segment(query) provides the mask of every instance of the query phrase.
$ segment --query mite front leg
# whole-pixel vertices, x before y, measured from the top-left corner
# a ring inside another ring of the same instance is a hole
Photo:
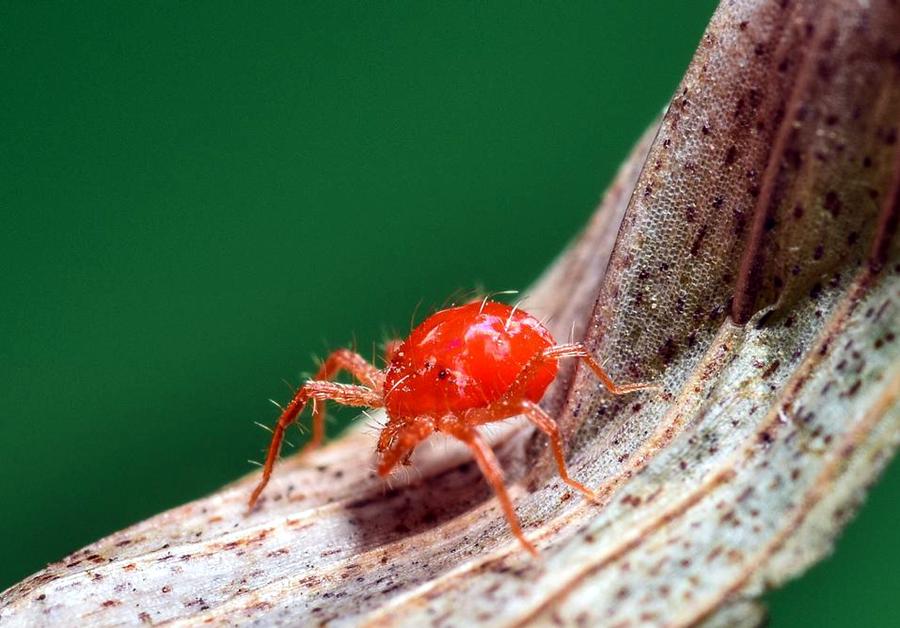
[[[325,381],[333,378],[342,371],[347,371],[361,383],[374,390],[381,390],[384,377],[383,373],[357,353],[346,349],[338,349],[331,353],[323,363],[313,379],[317,381]],[[313,398],[312,425],[312,436],[301,452],[302,454],[319,447],[324,439],[325,431],[325,402]]]
[[[270,479],[275,462],[279,454],[285,430],[294,421],[310,399],[317,401],[332,400],[347,406],[381,407],[381,393],[363,386],[348,385],[324,381],[308,381],[299,389],[278,420],[273,432],[260,482],[251,494],[248,504],[248,509],[252,509],[261,493]]]
[[[465,443],[470,449],[481,471],[493,489],[513,533],[525,549],[534,556],[539,556],[536,548],[525,536],[521,528],[520,523],[506,488],[504,481],[502,468],[492,450],[484,441],[475,429],[460,425],[454,429],[448,430],[448,433]]]
[[[339,349],[332,352],[323,363],[313,379],[318,381],[329,380],[342,371],[346,371],[353,375],[361,384],[374,389],[383,381],[383,373],[359,354],[348,349]]]

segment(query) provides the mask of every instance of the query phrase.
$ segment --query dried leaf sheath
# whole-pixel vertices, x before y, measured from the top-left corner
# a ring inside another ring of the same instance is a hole
[[[611,399],[586,375],[564,378],[549,401],[570,437],[570,466],[578,479],[605,490],[606,504],[600,508],[570,494],[542,464],[546,443],[523,429],[497,433],[498,453],[515,484],[512,491],[526,532],[542,546],[541,561],[520,552],[479,473],[460,449],[439,444],[415,458],[417,472],[386,491],[359,460],[372,449],[372,437],[356,430],[310,460],[287,460],[279,469],[266,506],[249,518],[242,511],[253,477],[100,541],[6,591],[0,598],[0,623],[266,622],[408,625],[551,622],[621,625],[756,621],[760,615],[751,602],[764,588],[796,575],[824,553],[900,440],[900,249],[895,235],[900,191],[900,7],[888,0],[809,2],[728,2],[718,10],[650,148],[642,146],[623,169],[596,221],[535,290],[535,301],[556,316],[554,333],[565,339],[573,318],[599,356],[623,382],[658,377],[667,392]]]

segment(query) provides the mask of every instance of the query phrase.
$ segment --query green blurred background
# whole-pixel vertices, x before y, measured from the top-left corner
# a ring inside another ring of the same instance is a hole
[[[276,4],[0,3],[0,123],[0,262],[0,462],[0,589],[100,536],[208,492],[252,469],[246,460],[260,459],[268,437],[252,421],[272,422],[277,412],[266,399],[284,400],[312,363],[310,355],[355,340],[364,351],[392,330],[404,332],[419,300],[427,311],[461,288],[526,288],[584,223],[628,148],[670,97],[716,3],[656,1],[549,4],[296,3]],[[877,625],[900,615],[897,580],[900,465],[895,463],[840,543],[838,554],[770,599],[775,625]]]

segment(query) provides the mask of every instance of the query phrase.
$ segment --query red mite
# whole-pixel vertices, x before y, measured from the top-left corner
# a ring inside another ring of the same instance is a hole
[[[648,387],[642,384],[617,386],[581,343],[557,344],[548,330],[534,316],[514,307],[487,299],[438,311],[413,330],[405,341],[391,341],[386,348],[387,367],[381,371],[357,354],[342,348],[330,354],[314,378],[301,386],[275,425],[261,479],[248,501],[251,510],[270,479],[286,428],[294,421],[310,399],[313,403],[313,435],[304,452],[321,445],[324,434],[324,401],[329,400],[345,405],[385,409],[388,420],[377,441],[378,474],[386,477],[398,464],[407,464],[415,446],[437,431],[465,442],[495,492],[513,532],[526,550],[536,555],[536,547],[524,536],[503,480],[503,472],[492,451],[477,430],[477,426],[521,415],[526,417],[549,438],[561,480],[593,500],[597,495],[567,474],[561,435],[554,420],[537,404],[557,374],[560,358],[574,357],[583,360],[611,393],[620,394]],[[360,382],[359,386],[328,381],[344,369]]]

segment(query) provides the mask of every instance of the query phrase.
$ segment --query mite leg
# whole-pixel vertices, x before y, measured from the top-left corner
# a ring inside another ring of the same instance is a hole
[[[252,509],[256,501],[270,479],[274,465],[280,450],[285,430],[296,418],[310,399],[321,401],[329,399],[345,405],[354,406],[381,407],[381,393],[365,387],[323,381],[310,381],[301,386],[278,420],[273,432],[260,482],[252,493],[248,503],[248,508]]]
[[[383,477],[389,474],[397,464],[407,464],[416,446],[434,432],[434,421],[429,417],[422,416],[401,424],[389,423],[381,432],[377,446],[376,451],[380,458],[378,466],[378,474]]]
[[[645,389],[660,388],[655,384],[638,383],[619,385],[612,380],[602,367],[594,358],[588,349],[581,343],[569,343],[548,348],[540,354],[544,359],[556,360],[567,357],[574,357],[579,358],[586,363],[609,392],[618,395]]]
[[[612,393],[618,395],[649,388],[659,388],[655,385],[642,383],[618,385],[613,381],[585,347],[580,342],[554,346],[539,352],[526,363],[506,392],[499,398],[486,407],[469,411],[466,416],[470,424],[482,424],[514,416],[522,412],[521,405],[532,379],[549,364],[566,357],[577,357],[585,361],[605,387]]]
[[[520,414],[524,414],[543,432],[550,438],[551,446],[561,478],[569,485],[593,500],[598,499],[595,493],[569,476],[566,468],[561,436],[555,421],[536,404],[525,398],[526,392],[533,378],[548,364],[566,357],[577,357],[585,361],[608,390],[614,394],[621,394],[657,386],[644,384],[616,385],[581,343],[572,343],[548,348],[535,355],[519,373],[513,383],[503,396],[484,408],[470,410],[465,416],[466,422],[472,426],[500,420]]]
[[[642,383],[618,385],[612,380],[601,366],[581,343],[571,343],[550,347],[538,353],[526,363],[504,395],[482,411],[476,411],[473,415],[485,414],[485,420],[476,419],[476,424],[513,416],[518,413],[519,402],[525,398],[526,392],[531,381],[547,364],[555,362],[562,358],[573,357],[582,359],[591,369],[609,392],[618,395],[650,388],[659,388],[655,385]],[[509,409],[503,417],[501,407]]]
[[[560,477],[566,484],[579,491],[593,501],[597,501],[598,495],[580,483],[572,479],[569,474],[566,465],[561,435],[557,424],[539,405],[526,400],[523,404],[523,414],[541,431],[550,439],[551,448],[555,459]]]
[[[383,373],[365,360],[361,355],[347,349],[338,349],[331,353],[323,363],[313,379],[315,381],[321,381],[330,380],[342,371],[347,371],[364,385],[375,390],[380,390],[383,383]],[[312,436],[310,440],[304,447],[301,453],[317,448],[323,442],[325,431],[325,401],[313,398],[312,423]]]
[[[515,510],[504,483],[502,468],[491,449],[474,429],[460,426],[448,433],[462,441],[469,447],[481,471],[493,489],[498,499],[513,533],[525,549],[534,556],[538,555],[537,549],[525,536],[522,530]]]
[[[343,370],[348,371],[362,384],[373,389],[377,388],[383,377],[381,371],[367,361],[359,354],[347,349],[338,349],[331,353],[322,364],[313,380],[329,380]]]

